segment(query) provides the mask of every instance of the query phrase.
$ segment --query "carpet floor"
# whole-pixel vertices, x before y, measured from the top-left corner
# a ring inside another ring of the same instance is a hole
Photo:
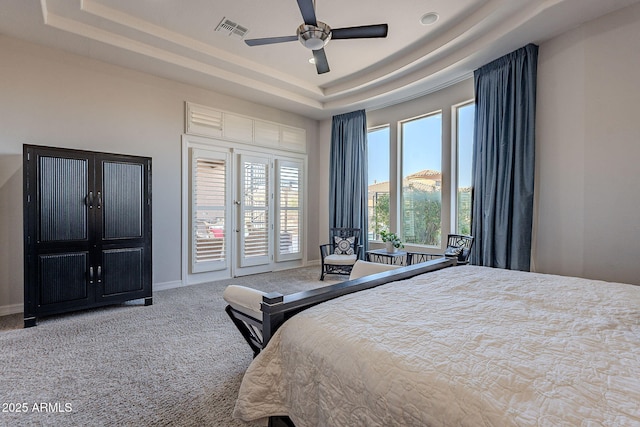
[[[278,291],[286,294],[334,283],[330,280],[319,282],[319,266],[231,279],[155,292],[152,306],[145,307],[141,301],[39,319],[38,327],[22,329],[22,315],[0,317],[0,426],[226,426],[255,426],[233,419],[232,414],[241,379],[252,359],[252,352],[224,311],[223,291],[228,284],[241,284],[265,291]]]

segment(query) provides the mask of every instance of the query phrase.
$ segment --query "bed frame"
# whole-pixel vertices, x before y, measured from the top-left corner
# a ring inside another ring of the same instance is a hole
[[[261,305],[262,319],[258,319],[247,313],[228,305],[225,310],[254,352],[254,358],[265,347],[278,328],[288,319],[294,315],[308,308],[329,300],[352,293],[372,288],[392,282],[407,279],[422,274],[457,265],[456,258],[441,258],[435,260],[370,275],[319,288],[286,295],[276,292],[269,293],[263,296]]]

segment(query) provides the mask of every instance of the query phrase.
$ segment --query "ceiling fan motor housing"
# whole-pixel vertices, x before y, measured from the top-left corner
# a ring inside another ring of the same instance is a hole
[[[297,30],[297,35],[300,42],[307,48],[311,50],[317,50],[323,48],[328,43],[331,38],[331,28],[323,22],[317,21],[317,26],[305,24],[300,25]]]

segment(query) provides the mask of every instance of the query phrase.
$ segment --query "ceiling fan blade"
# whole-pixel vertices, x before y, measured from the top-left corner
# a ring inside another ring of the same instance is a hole
[[[372,25],[332,29],[332,39],[341,39],[364,38],[383,38],[387,36],[388,30],[388,24],[378,24],[376,25]]]
[[[298,36],[283,36],[281,37],[270,37],[266,38],[248,39],[245,40],[245,43],[250,46],[256,46],[263,45],[280,43],[294,41],[298,40]]]
[[[305,24],[310,25],[317,26],[317,21],[315,12],[314,8],[314,4],[313,0],[297,0],[299,8],[301,12]]]
[[[330,71],[327,58],[325,52],[323,48],[317,50],[313,50],[313,54],[317,71],[318,74],[322,74]]]

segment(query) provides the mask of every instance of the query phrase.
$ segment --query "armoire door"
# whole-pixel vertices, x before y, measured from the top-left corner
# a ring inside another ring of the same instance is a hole
[[[92,204],[94,181],[91,155],[43,148],[37,149],[25,147],[25,172],[29,178],[25,182],[25,225],[30,231],[25,234],[25,285],[25,317],[35,317],[36,312],[44,314],[53,313],[80,305],[87,305],[93,301],[95,289],[90,284],[90,270],[92,263],[92,249],[94,216]]]
[[[37,316],[53,314],[133,299],[146,298],[146,303],[151,304],[151,216],[150,181],[151,159],[36,146],[24,145],[24,158],[25,326],[33,326]]]
[[[101,154],[96,156],[96,184],[97,192],[95,197],[96,233],[96,250],[95,277],[96,299],[104,302],[121,299],[121,295],[127,295],[131,299],[144,296],[149,291],[144,287],[151,284],[151,249],[150,245],[151,225],[149,184],[147,178],[151,160],[132,157]]]

